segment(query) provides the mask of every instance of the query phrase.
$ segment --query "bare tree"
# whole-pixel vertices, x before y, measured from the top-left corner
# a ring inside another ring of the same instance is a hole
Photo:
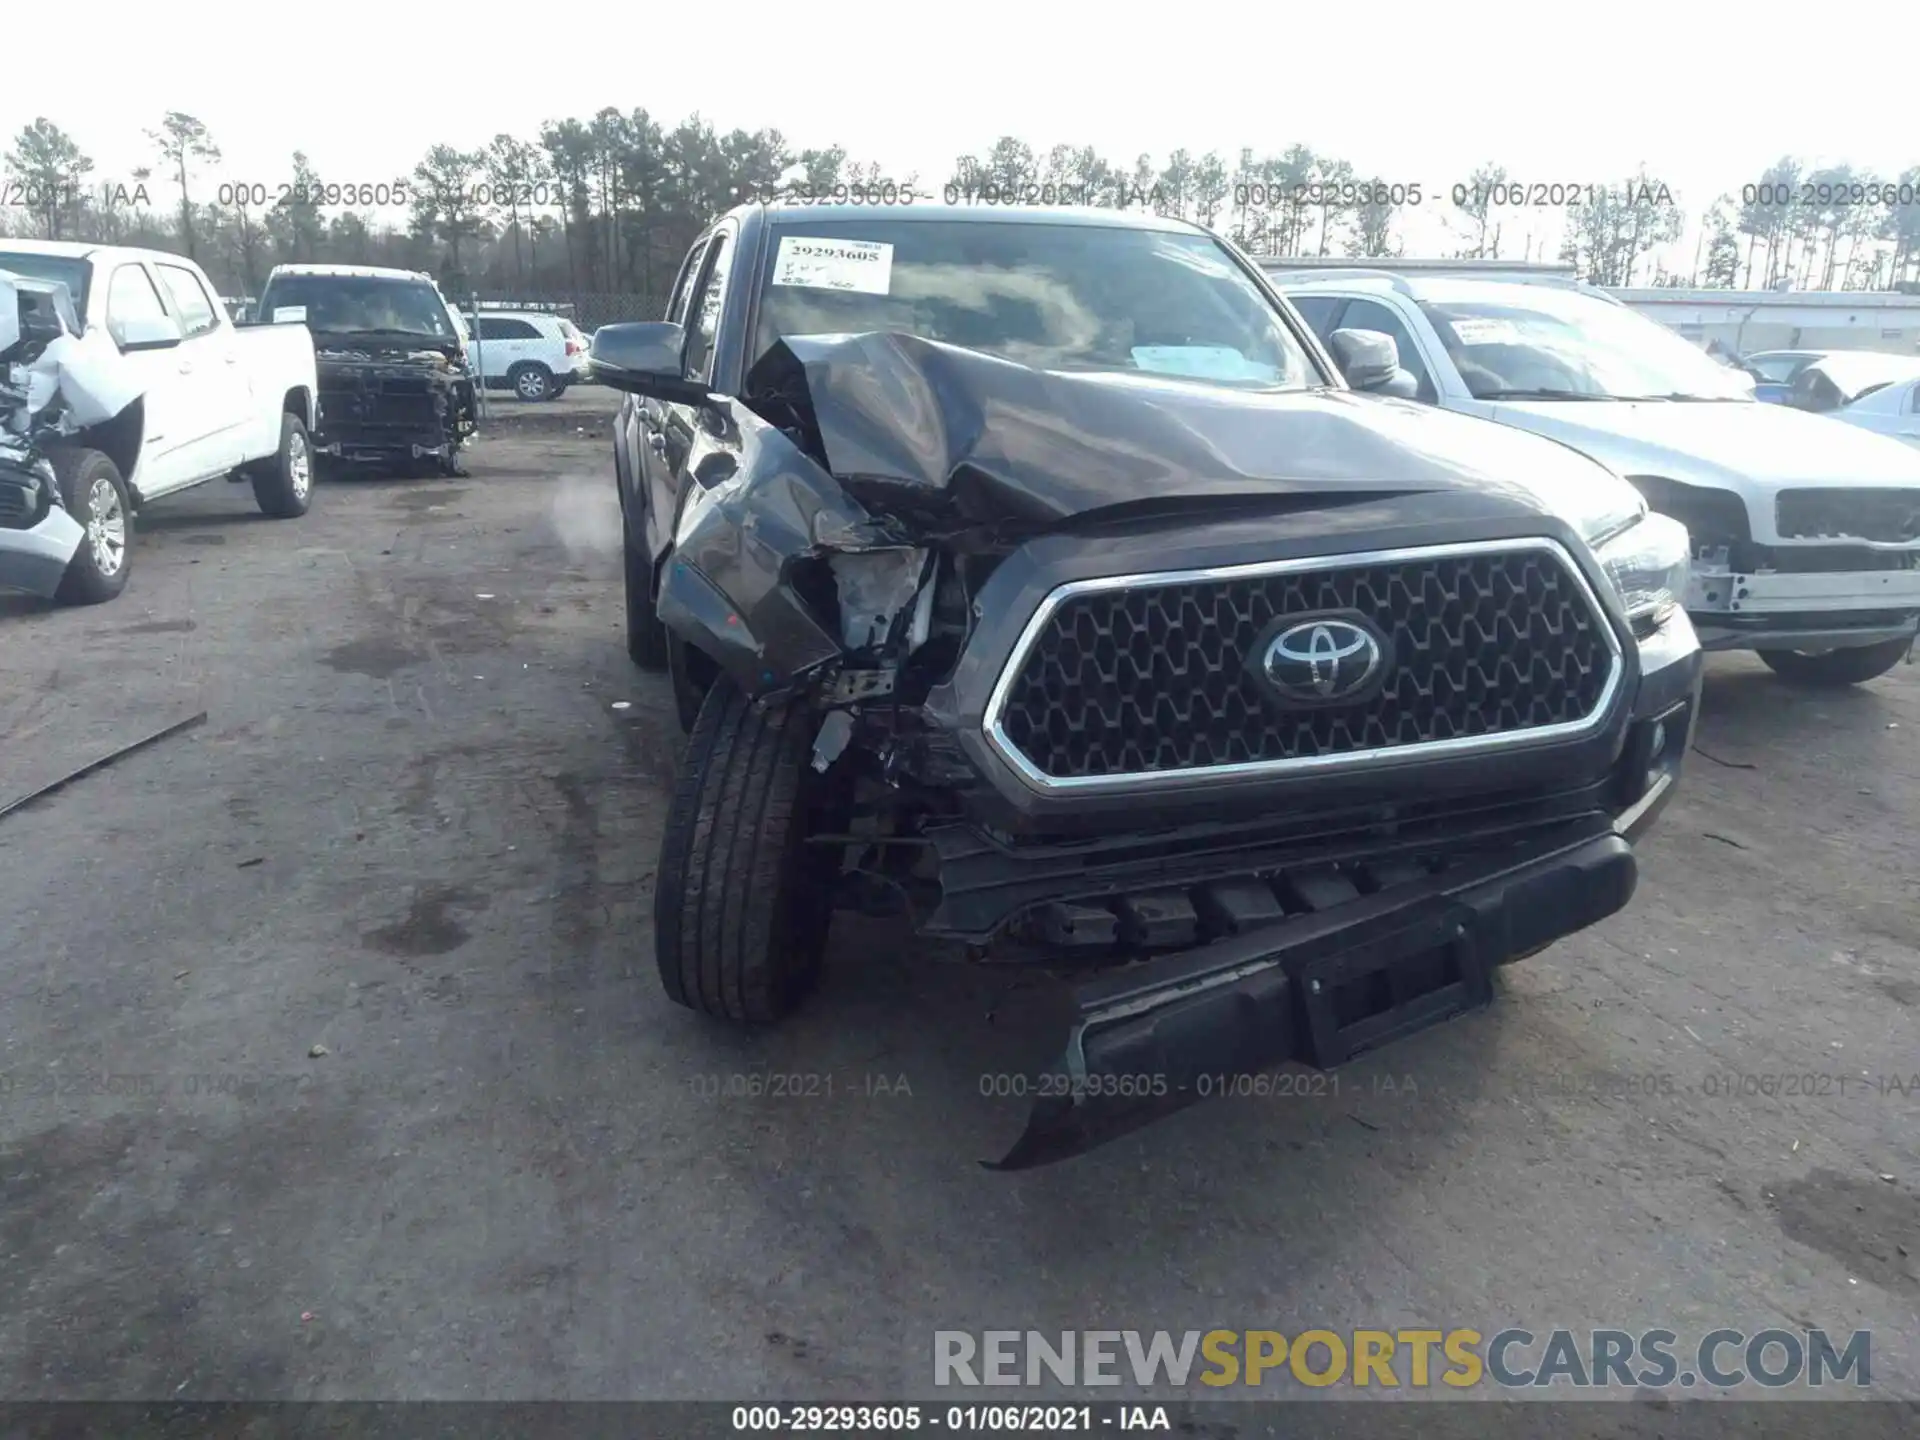
[[[83,183],[95,163],[80,150],[75,140],[45,117],[38,117],[20,130],[5,161],[7,175],[24,194],[27,206],[49,239],[60,239],[81,209]]]
[[[532,144],[501,132],[490,142],[486,154],[487,177],[491,188],[490,207],[498,217],[503,217],[512,240],[516,288],[523,280],[522,231],[535,203],[540,153]]]
[[[456,290],[468,289],[468,279],[461,260],[460,244],[480,234],[481,220],[476,203],[476,178],[485,170],[484,152],[459,150],[445,144],[433,146],[413,171],[412,216],[414,232],[425,239],[442,241],[447,247],[447,281]]]
[[[296,262],[316,260],[329,232],[321,201],[323,187],[321,177],[304,151],[295,151],[292,156],[292,176],[284,194],[276,199],[266,217],[267,228],[277,248],[286,258]]]
[[[1462,252],[1463,258],[1499,258],[1501,229],[1494,218],[1500,207],[1500,194],[1509,183],[1508,174],[1504,167],[1489,162],[1477,168],[1463,185],[1463,200],[1449,199],[1465,221],[1469,247]]]
[[[192,204],[189,192],[190,172],[196,163],[202,161],[217,163],[222,157],[206,126],[197,118],[183,112],[169,110],[158,130],[146,132],[158,150],[161,161],[171,171],[179,186],[181,238],[190,258],[197,259]]]

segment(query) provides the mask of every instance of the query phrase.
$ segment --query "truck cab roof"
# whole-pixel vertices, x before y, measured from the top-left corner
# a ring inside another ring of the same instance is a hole
[[[927,203],[891,205],[857,204],[810,204],[791,201],[751,202],[734,208],[727,219],[752,215],[783,227],[799,222],[813,221],[836,224],[878,219],[889,221],[929,221],[992,224],[1016,223],[1130,229],[1186,233],[1206,233],[1204,227],[1175,218],[1109,208],[1091,207]]]
[[[0,237],[0,249],[20,254],[30,254],[103,263],[135,260],[197,266],[189,257],[174,252],[144,247],[119,246],[85,241],[69,241],[6,237]]]
[[[310,277],[342,277],[432,282],[432,277],[426,272],[398,268],[342,264],[295,263],[275,266],[268,274],[268,284],[276,278],[297,276]]]

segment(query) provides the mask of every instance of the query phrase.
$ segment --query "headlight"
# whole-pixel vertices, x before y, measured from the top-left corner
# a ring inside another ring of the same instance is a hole
[[[1682,603],[1689,577],[1690,543],[1686,527],[1668,517],[1649,512],[1639,521],[1596,548],[1596,556],[1620,596],[1629,619],[1660,621]]]

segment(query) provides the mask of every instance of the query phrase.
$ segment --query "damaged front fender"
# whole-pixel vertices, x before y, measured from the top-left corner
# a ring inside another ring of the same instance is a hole
[[[899,555],[912,549],[894,525],[872,515],[794,441],[737,401],[729,400],[701,413],[687,461],[673,555],[662,578],[656,611],[666,627],[706,652],[746,694],[757,697],[783,692],[841,660],[853,635],[835,619],[840,607],[832,570],[808,571],[807,562],[871,552]],[[905,605],[914,592],[882,579],[864,591],[854,568],[855,594],[867,595],[874,615]]]
[[[111,448],[101,437],[131,435],[132,452],[114,457],[126,474],[137,455],[142,390],[136,377],[103,330],[75,334],[76,321],[64,285],[0,274],[0,586],[52,599],[87,532],[64,507],[51,457],[53,446],[82,444]]]

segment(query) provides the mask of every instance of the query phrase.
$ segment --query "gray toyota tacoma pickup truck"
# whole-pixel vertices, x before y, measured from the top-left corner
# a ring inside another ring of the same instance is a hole
[[[1377,338],[1343,331],[1323,346],[1249,261],[1213,234],[1182,222],[1110,212],[754,204],[717,219],[686,256],[664,322],[602,327],[591,348],[597,378],[628,393],[615,433],[632,657],[669,673],[689,738],[666,826],[654,909],[658,972],[673,1001],[737,1023],[777,1022],[816,982],[836,907],[895,914],[964,955],[1035,966],[1063,1007],[1059,1057],[1028,1091],[1040,1099],[1001,1169],[1061,1158],[1219,1091],[1221,1078],[1287,1061],[1326,1068],[1491,999],[1490,972],[1619,911],[1637,882],[1633,845],[1673,792],[1698,714],[1702,657],[1684,611],[1687,537],[1610,470],[1553,441],[1347,386],[1395,360]]]

